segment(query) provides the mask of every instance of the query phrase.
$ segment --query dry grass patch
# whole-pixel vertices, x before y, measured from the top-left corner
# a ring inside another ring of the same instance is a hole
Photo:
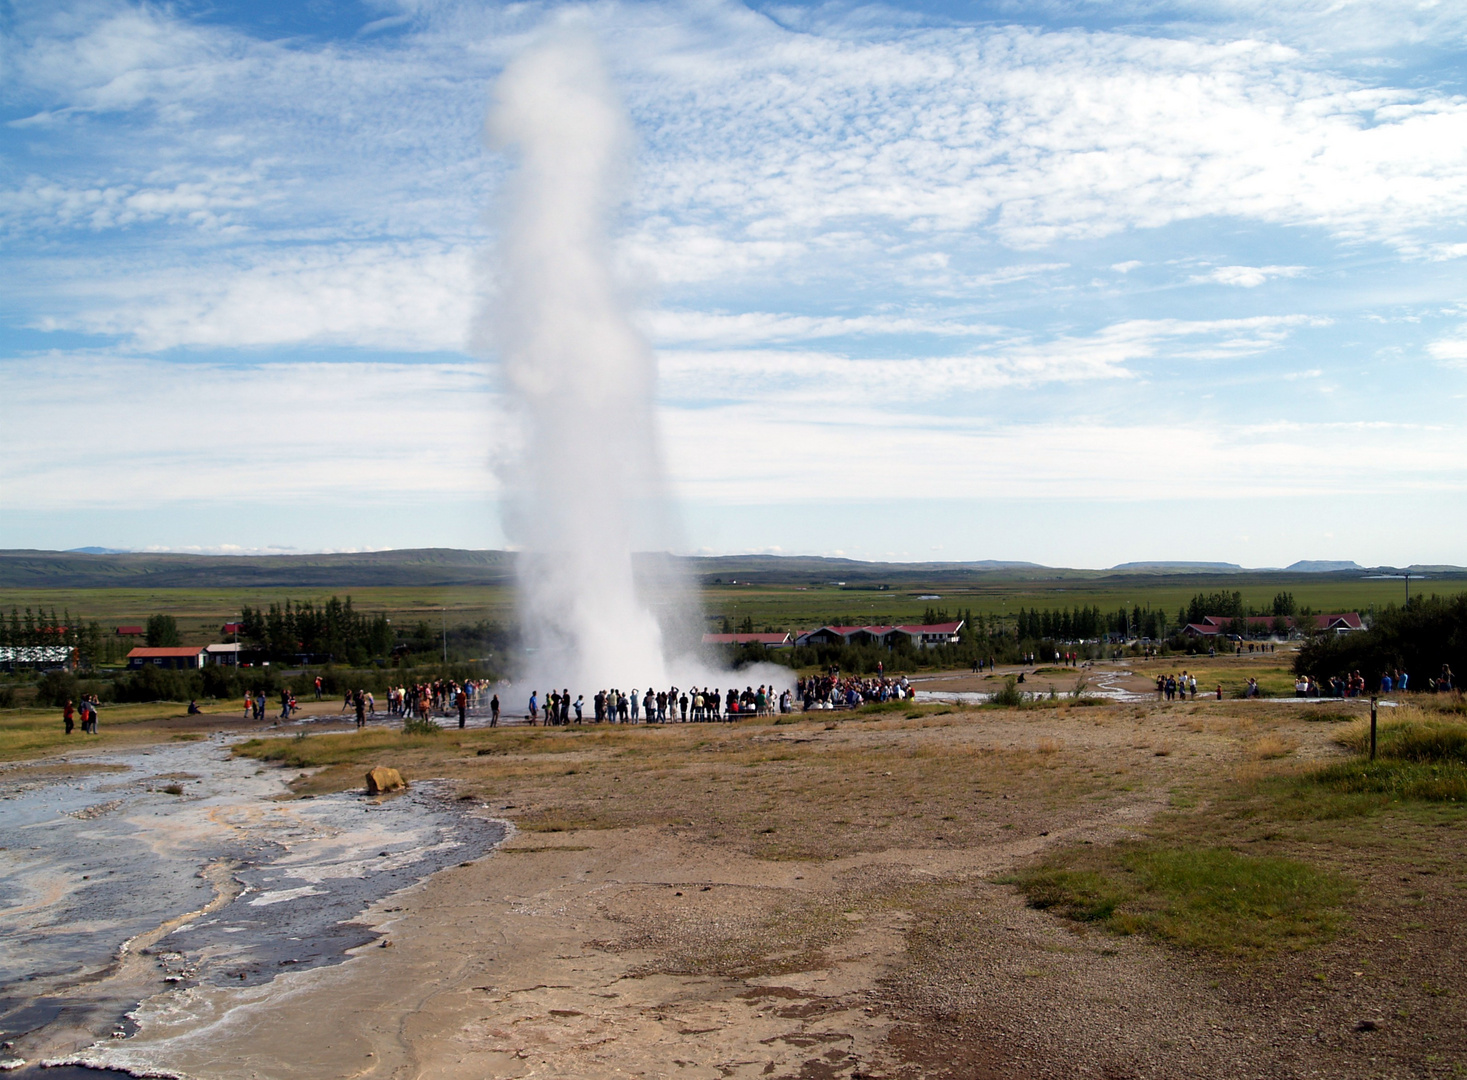
[[[1281,758],[1293,753],[1299,746],[1298,740],[1291,737],[1274,734],[1266,734],[1254,741],[1250,748],[1250,755],[1257,759],[1264,760]]]

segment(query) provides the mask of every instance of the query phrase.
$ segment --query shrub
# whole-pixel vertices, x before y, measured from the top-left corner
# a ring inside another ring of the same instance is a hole
[[[201,677],[198,672],[163,669],[149,665],[120,677],[113,683],[113,698],[118,702],[187,701],[200,696]]]
[[[422,719],[415,717],[410,717],[405,720],[402,733],[410,735],[436,735],[441,733],[443,729],[431,719]]]
[[[82,693],[80,684],[75,675],[69,672],[60,672],[52,671],[42,676],[36,685],[35,703],[41,706],[63,706],[68,700],[76,702]]]
[[[1018,708],[1024,706],[1024,694],[1017,689],[1017,677],[1009,676],[1005,681],[1003,687],[992,695],[989,703],[996,706],[1008,708]]]
[[[167,647],[180,645],[181,641],[176,620],[172,615],[153,615],[147,620],[145,636],[146,644],[150,647]]]
[[[211,664],[200,670],[200,683],[203,696],[218,699],[226,699],[241,696],[243,692],[242,681],[236,669],[232,666]]]

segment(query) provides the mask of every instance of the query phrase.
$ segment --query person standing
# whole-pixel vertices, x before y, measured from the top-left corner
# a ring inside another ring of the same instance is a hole
[[[490,728],[496,728],[499,722],[500,708],[500,703],[496,692],[491,698],[490,705],[491,715]]]
[[[318,702],[322,700],[323,683],[321,678],[318,674],[314,680],[314,684],[315,698]]]
[[[537,722],[538,714],[538,696],[536,691],[532,691],[528,703],[529,723],[534,726]]]
[[[73,733],[74,727],[74,708],[73,701],[69,699],[65,703],[63,714],[63,718],[65,733],[68,736]]]
[[[460,729],[466,728],[466,720],[468,704],[468,696],[467,692],[464,688],[460,687],[456,696],[455,700],[457,707],[459,721],[458,725]]]
[[[355,699],[354,704],[355,710],[356,726],[358,730],[364,728],[366,720],[366,698],[363,690],[358,689],[354,695]]]

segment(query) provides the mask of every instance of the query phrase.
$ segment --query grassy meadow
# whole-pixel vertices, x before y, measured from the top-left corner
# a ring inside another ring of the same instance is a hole
[[[835,620],[850,624],[920,622],[926,609],[967,610],[988,616],[1013,614],[1022,608],[1054,609],[1096,606],[1106,611],[1139,606],[1165,611],[1170,619],[1198,592],[1241,591],[1245,605],[1266,607],[1278,591],[1292,592],[1298,604],[1320,611],[1364,610],[1402,600],[1405,591],[1400,581],[1324,578],[1317,575],[1134,575],[1091,580],[996,579],[975,584],[905,582],[886,588],[866,586],[707,583],[699,595],[709,627],[717,630],[725,618],[736,627],[747,618],[758,628],[805,629]],[[219,626],[238,617],[243,605],[261,609],[288,599],[321,605],[333,595],[352,597],[357,611],[384,614],[404,629],[425,620],[436,629],[445,615],[450,628],[487,621],[506,625],[514,619],[514,589],[496,585],[372,586],[357,588],[264,587],[234,588],[0,588],[0,611],[29,608],[70,612],[74,620],[99,623],[108,631],[125,624],[141,625],[154,613],[175,616],[186,644],[218,640]],[[1442,582],[1447,591],[1460,591],[1463,581]]]
[[[151,614],[171,615],[177,620],[181,638],[187,644],[202,644],[220,640],[220,626],[238,618],[243,606],[266,609],[272,603],[309,601],[319,606],[334,596],[351,595],[358,610],[369,613],[384,612],[396,624],[409,627],[426,620],[436,629],[446,614],[449,627],[468,625],[484,620],[507,623],[513,616],[513,590],[500,586],[455,586],[451,587],[397,586],[345,589],[282,588],[216,589],[180,588],[135,589],[129,588],[92,588],[0,589],[0,613],[29,608],[70,612],[74,620],[99,623],[107,633],[122,625],[143,625]]]
[[[197,732],[159,730],[173,723],[200,719],[187,717],[185,703],[157,703],[106,705],[99,709],[98,735],[83,735],[79,727],[69,736],[65,734],[61,708],[17,708],[0,710],[0,762],[24,760],[62,751],[85,749],[109,749],[179,738],[193,740],[202,737]],[[241,715],[242,708],[235,702],[205,702],[201,707],[206,718],[231,719]]]
[[[1021,609],[1066,609],[1095,606],[1106,612],[1138,606],[1165,611],[1171,619],[1196,594],[1240,590],[1245,605],[1266,608],[1279,591],[1290,591],[1298,604],[1319,611],[1365,610],[1404,599],[1402,582],[1389,580],[1321,580],[1313,574],[1294,577],[1140,575],[1089,581],[998,580],[981,584],[903,584],[898,588],[732,584],[705,585],[701,594],[705,614],[713,621],[725,616],[736,626],[747,617],[759,627],[808,628],[837,619],[847,624],[919,623],[928,608],[972,610],[975,615],[1012,615]],[[925,595],[938,595],[940,600],[920,599]]]

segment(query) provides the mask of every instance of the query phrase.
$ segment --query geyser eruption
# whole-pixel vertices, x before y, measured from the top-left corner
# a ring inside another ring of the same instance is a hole
[[[656,433],[654,353],[632,325],[613,270],[607,227],[622,199],[631,157],[631,125],[589,36],[563,28],[512,62],[497,82],[487,128],[490,144],[514,156],[517,167],[508,182],[498,245],[497,292],[491,323],[513,421],[524,441],[516,463],[507,471],[506,532],[520,547],[520,621],[531,658],[530,679],[549,679],[588,694],[596,687],[668,685],[666,654],[659,623],[634,586],[632,546],[668,540],[665,483]]]

